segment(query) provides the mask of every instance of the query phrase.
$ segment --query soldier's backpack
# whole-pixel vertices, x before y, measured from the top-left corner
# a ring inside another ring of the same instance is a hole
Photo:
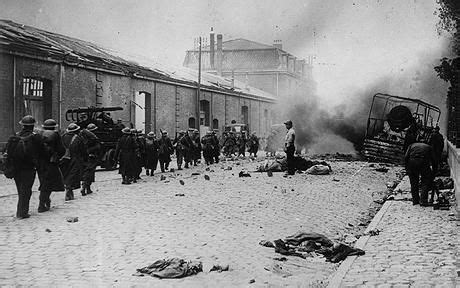
[[[36,133],[31,133],[33,134],[23,137],[15,135],[10,137],[7,143],[5,154],[4,174],[7,178],[12,179],[16,175],[17,167],[17,163],[34,161],[34,151],[32,139]]]

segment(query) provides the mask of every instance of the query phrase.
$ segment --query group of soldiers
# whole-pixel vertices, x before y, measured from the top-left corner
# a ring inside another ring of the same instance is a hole
[[[244,131],[239,134],[233,131],[228,132],[224,132],[222,139],[223,152],[226,157],[229,157],[233,155],[246,157],[245,156],[246,149],[249,153],[249,157],[253,155],[255,158],[259,149],[259,139],[254,131],[248,138],[245,131]]]
[[[29,218],[29,204],[33,185],[37,173],[40,182],[39,191],[40,191],[38,212],[41,213],[50,210],[51,204],[50,196],[53,191],[65,191],[65,201],[74,200],[73,190],[81,188],[81,195],[85,196],[92,193],[91,185],[95,180],[95,171],[98,164],[98,154],[101,148],[99,140],[93,132],[98,127],[94,124],[90,124],[84,129],[74,123],[70,123],[62,136],[57,130],[57,122],[52,119],[45,120],[40,130],[35,126],[36,120],[28,114],[19,122],[22,126],[22,130],[9,138],[6,148],[5,175],[14,179],[18,193],[17,217],[21,219]]]
[[[140,131],[126,127],[122,129],[122,135],[118,142],[115,154],[115,158],[119,163],[119,172],[122,176],[122,184],[127,184],[136,183],[140,178],[142,168],[145,168],[147,176],[153,176],[159,164],[161,172],[169,171],[169,165],[171,161],[171,156],[175,153],[178,171],[191,166],[195,166],[201,161],[202,155],[207,166],[219,162],[219,158],[223,145],[225,157],[237,154],[245,156],[245,151],[248,144],[250,154],[256,155],[259,148],[259,140],[254,132],[249,139],[242,132],[242,136],[235,137],[234,132],[230,132],[221,139],[219,139],[215,131],[207,131],[205,135],[201,138],[198,129],[192,129],[188,131],[181,130],[172,141],[168,135],[167,131],[161,131],[161,135],[158,139],[154,132],[149,132],[146,136]]]

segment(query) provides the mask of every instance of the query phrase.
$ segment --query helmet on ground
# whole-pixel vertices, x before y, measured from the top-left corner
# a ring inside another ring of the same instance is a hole
[[[19,123],[20,124],[24,126],[34,126],[34,125],[36,121],[33,116],[29,115],[27,115],[23,117]]]
[[[126,127],[122,129],[122,133],[126,134],[130,134],[131,129],[128,127]]]
[[[96,130],[97,129],[99,128],[93,123],[90,123],[89,125],[88,123],[87,130],[92,131]]]
[[[80,125],[79,127],[78,125],[74,123],[70,123],[67,128],[66,131],[69,132],[75,132],[79,130],[80,129]]]
[[[42,126],[42,127],[46,129],[49,128],[47,129],[52,129],[56,128],[57,124],[57,122],[53,119],[49,119],[45,120]]]

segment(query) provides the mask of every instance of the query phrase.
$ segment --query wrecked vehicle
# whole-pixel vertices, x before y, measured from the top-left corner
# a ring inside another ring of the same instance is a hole
[[[425,142],[429,142],[435,127],[438,126],[441,112],[439,108],[435,106],[418,99],[414,99],[378,93],[373,96],[373,98],[368,118],[363,149],[363,153],[367,160],[402,164],[405,150],[412,139]]]

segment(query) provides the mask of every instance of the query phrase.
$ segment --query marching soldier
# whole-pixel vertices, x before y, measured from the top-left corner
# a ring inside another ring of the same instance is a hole
[[[169,169],[169,164],[171,161],[170,155],[174,152],[174,148],[168,135],[167,131],[161,131],[162,135],[159,141],[159,156],[160,168],[162,172],[166,172],[164,171]]]
[[[32,116],[28,115],[23,117],[19,124],[22,124],[22,130],[15,135],[9,138],[6,148],[6,154],[7,168],[11,174],[6,176],[14,179],[18,193],[18,200],[16,217],[20,219],[30,218],[29,209],[29,204],[36,173],[36,169],[38,166],[38,159],[42,149],[41,137],[33,131],[35,122],[35,120]]]
[[[198,129],[194,129],[193,132],[193,134],[191,138],[193,143],[194,143],[193,150],[193,160],[194,166],[197,166],[197,164],[201,159],[201,149],[202,151],[200,135]]]
[[[224,154],[228,157],[234,154],[235,152],[236,143],[236,139],[234,133],[235,132],[230,131],[224,141]]]
[[[40,181],[39,192],[40,190],[38,212],[41,213],[50,210],[51,203],[50,196],[53,191],[65,191],[64,184],[61,172],[59,168],[59,160],[65,153],[65,151],[60,134],[55,129],[57,125],[56,121],[52,119],[47,119],[42,126],[43,130],[41,134],[43,146],[43,153],[40,153],[38,175]]]
[[[74,195],[73,190],[80,188],[80,182],[82,178],[83,166],[84,160],[86,156],[87,151],[85,146],[84,141],[79,134],[80,126],[74,123],[70,123],[67,128],[65,133],[62,137],[62,141],[64,146],[66,150],[64,155],[60,161],[60,167],[64,178],[64,182],[66,194],[65,197],[65,201],[74,200]]]
[[[136,130],[133,135],[137,144],[138,148],[138,150],[136,154],[137,156],[137,167],[135,181],[133,182],[136,182],[141,179],[140,175],[142,172],[142,167],[145,166],[144,160],[145,158],[145,139],[143,135],[142,130]]]
[[[245,156],[246,144],[247,142],[246,135],[244,131],[237,137],[236,141],[236,145],[238,153],[238,156],[243,155],[244,158]]]
[[[91,185],[95,180],[95,172],[98,164],[98,160],[101,147],[99,139],[93,132],[99,128],[93,123],[89,123],[87,128],[81,130],[79,134],[82,138],[86,148],[86,156],[83,165],[82,184],[82,188],[81,193],[83,197],[94,192],[91,189]]]
[[[179,136],[176,136],[172,143],[174,148],[175,148],[176,153],[176,157],[178,170],[182,170],[182,165],[186,151],[186,146],[182,143],[186,141],[183,141],[183,139],[185,135],[185,131],[181,130],[178,135]],[[188,168],[187,161],[185,165],[187,169]]]
[[[185,168],[189,168],[189,165],[192,165],[193,160],[194,156],[193,154],[194,152],[194,143],[191,138],[189,134],[187,132],[183,131],[184,133],[183,138],[182,136],[181,142],[185,150],[184,152],[184,156]]]
[[[256,135],[256,132],[253,132],[249,139],[249,155],[253,154],[255,158],[256,156],[257,158],[257,154],[259,147],[259,139]]]
[[[126,185],[131,183],[134,179],[136,170],[137,169],[135,161],[132,160],[136,158],[136,152],[137,146],[135,141],[131,134],[130,128],[126,127],[122,129],[122,135],[117,144],[115,155],[115,159],[118,159],[119,163],[119,172],[122,176],[122,184]]]
[[[201,140],[203,151],[203,156],[205,160],[206,165],[213,164],[214,160],[213,162],[214,144],[214,140],[211,134],[211,131],[207,131],[205,136],[203,136]]]
[[[147,135],[146,139],[145,152],[145,163],[146,175],[149,176],[153,176],[154,174],[154,170],[156,170],[158,162],[158,156],[159,144],[155,136],[155,132],[149,132]]]
[[[219,140],[217,136],[215,131],[212,131],[211,135],[213,140],[213,155],[214,161],[215,163],[219,163],[220,149],[221,149],[220,146]]]

